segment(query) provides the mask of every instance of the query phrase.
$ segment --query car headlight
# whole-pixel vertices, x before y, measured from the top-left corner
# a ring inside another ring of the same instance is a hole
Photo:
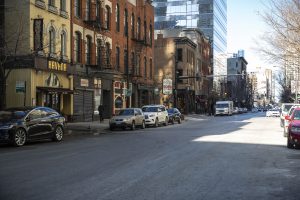
[[[129,118],[124,118],[123,121],[129,121],[131,119]]]
[[[292,132],[295,133],[299,133],[300,135],[300,127],[296,127],[292,126],[291,129]]]
[[[155,115],[154,114],[150,114],[149,117],[155,117]]]
[[[0,129],[10,129],[14,126],[11,124],[7,125],[5,125],[0,127]]]

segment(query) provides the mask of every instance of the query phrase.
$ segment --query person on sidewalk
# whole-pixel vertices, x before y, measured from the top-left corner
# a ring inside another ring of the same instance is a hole
[[[101,121],[103,121],[103,117],[104,107],[103,105],[100,105],[98,106],[99,118],[101,124]]]

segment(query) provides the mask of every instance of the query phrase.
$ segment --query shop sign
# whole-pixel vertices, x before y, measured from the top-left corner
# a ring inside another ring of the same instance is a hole
[[[88,87],[89,85],[89,80],[87,79],[80,79],[80,86],[84,87]]]
[[[172,79],[163,79],[163,94],[168,95],[172,94]]]
[[[67,71],[67,65],[66,63],[62,63],[55,61],[49,60],[48,63],[48,69],[59,71]]]
[[[16,81],[16,93],[25,93],[26,87],[25,89],[26,86],[26,82],[24,81]]]

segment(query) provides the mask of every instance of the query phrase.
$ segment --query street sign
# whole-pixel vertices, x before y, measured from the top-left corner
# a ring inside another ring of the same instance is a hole
[[[163,79],[163,94],[168,95],[172,94],[172,79]]]
[[[133,96],[132,95],[132,90],[131,89],[127,90],[127,88],[125,92],[127,93],[125,93],[127,97]]]

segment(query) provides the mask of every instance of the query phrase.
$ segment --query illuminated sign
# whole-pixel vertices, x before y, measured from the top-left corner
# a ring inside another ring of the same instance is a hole
[[[58,71],[67,71],[67,64],[65,63],[60,63],[56,61],[49,60],[48,63],[48,69],[50,69]]]
[[[84,87],[88,87],[89,85],[89,80],[87,79],[80,79],[80,86]]]
[[[171,95],[172,93],[172,79],[163,79],[163,94],[167,95]]]

